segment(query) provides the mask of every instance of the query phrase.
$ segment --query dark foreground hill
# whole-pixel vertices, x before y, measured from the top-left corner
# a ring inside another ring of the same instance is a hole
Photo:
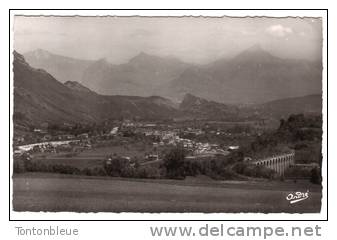
[[[23,121],[31,124],[45,122],[94,122],[101,121],[105,119],[132,118],[149,119],[158,119],[174,117],[178,112],[169,100],[159,97],[113,96],[105,96],[97,94],[85,88],[79,84],[69,83],[63,84],[55,79],[54,77],[44,70],[32,68],[25,60],[23,56],[14,51],[14,61],[13,65],[14,75],[14,117],[15,121]]]

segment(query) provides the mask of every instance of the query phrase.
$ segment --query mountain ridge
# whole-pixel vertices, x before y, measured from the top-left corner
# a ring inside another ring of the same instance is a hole
[[[206,66],[200,67],[189,68],[170,84],[166,89],[164,96],[181,99],[187,92],[201,97],[207,99],[225,103],[261,103],[279,99],[321,93],[322,85],[322,65],[312,61],[282,59],[274,56],[261,49],[254,49],[242,53],[231,59],[218,60]]]
[[[322,108],[322,95],[311,95],[295,98],[281,99],[269,102],[241,107],[231,104],[226,104],[209,100],[190,94],[186,94],[179,106],[168,99],[158,96],[143,97],[139,96],[107,95],[101,95],[94,92],[77,82],[67,82],[63,84],[55,79],[53,76],[44,70],[31,67],[25,60],[23,56],[14,51],[14,60],[13,64],[14,76],[14,118],[16,122],[24,122],[28,124],[38,124],[42,122],[59,123],[68,122],[72,123],[81,122],[100,122],[109,119],[118,119],[122,118],[137,119],[150,119],[155,120],[180,118],[206,120],[241,121],[247,119],[272,118],[275,119],[283,118],[292,113],[300,113],[321,114]]]
[[[282,118],[286,119],[289,115],[303,113],[303,114],[316,115],[322,114],[322,95],[320,94],[309,95],[298,97],[280,99],[260,104],[252,104],[243,106],[239,105],[224,104],[219,102],[211,101],[190,94],[186,94],[178,109],[186,115],[195,119],[212,120],[239,121],[251,119],[273,119],[277,120]]]
[[[76,81],[88,88],[100,94],[107,95],[121,95],[148,96],[157,95],[169,98],[175,102],[181,101],[187,92],[206,99],[224,103],[238,104],[247,103],[261,103],[283,98],[287,98],[319,93],[322,88],[322,63],[296,59],[282,59],[271,54],[259,45],[255,45],[230,58],[219,59],[211,63],[203,65],[196,65],[182,62],[176,59],[159,57],[142,52],[133,57],[127,63],[116,65],[101,59],[87,62],[85,67],[80,67],[73,79],[67,79],[67,81]],[[58,77],[46,68],[57,80]]]
[[[170,101],[161,97],[118,96],[106,96],[97,94],[91,91],[83,91],[82,85],[79,92],[78,83],[75,83],[76,89],[73,88],[74,82],[65,84],[58,81],[50,74],[43,70],[31,67],[25,60],[23,56],[14,51],[14,60],[13,64],[14,78],[14,112],[15,116],[22,116],[19,120],[30,123],[53,122],[99,122],[105,119],[133,118],[146,119],[167,119],[176,116],[178,112]]]

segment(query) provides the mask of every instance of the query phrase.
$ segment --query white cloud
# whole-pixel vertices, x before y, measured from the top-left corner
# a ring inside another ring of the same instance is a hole
[[[279,37],[283,37],[294,32],[293,31],[290,27],[285,27],[279,24],[280,25],[273,25],[267,28],[266,31],[268,33],[272,35],[273,36]]]

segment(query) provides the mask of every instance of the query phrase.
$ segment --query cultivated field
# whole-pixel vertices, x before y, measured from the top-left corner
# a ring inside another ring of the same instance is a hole
[[[214,181],[207,179],[189,178],[183,181],[175,180],[141,180],[99,177],[90,177],[50,174],[31,173],[27,174],[18,174],[13,177],[13,205],[15,211],[64,211],[87,212],[293,212],[319,212],[321,203],[321,188],[306,182],[270,182],[266,181],[260,182],[226,182]],[[285,198],[291,191],[310,191],[308,199],[291,205]]]
[[[34,161],[35,161],[49,165],[58,164],[63,164],[69,166],[77,167],[81,169],[84,168],[89,168],[102,167],[104,161],[108,155],[112,154],[116,154],[120,156],[137,157],[141,160],[143,160],[146,153],[151,152],[152,146],[144,144],[129,144],[131,145],[120,146],[98,147],[98,148],[83,150],[85,151],[70,155],[73,153],[68,153],[64,152],[60,153],[42,153],[34,154],[33,157]]]

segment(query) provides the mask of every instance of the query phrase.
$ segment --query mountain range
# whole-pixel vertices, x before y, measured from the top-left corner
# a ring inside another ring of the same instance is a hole
[[[30,66],[21,54],[14,52],[13,73],[14,71],[14,114],[13,119],[17,122],[35,125],[45,122],[61,123],[66,122],[72,123],[81,122],[100,122],[107,119],[118,119],[123,118],[153,120],[180,118],[211,120],[238,121],[248,119],[272,118],[277,119],[284,117],[292,113],[307,113],[320,114],[322,110],[322,98],[321,94],[275,100],[260,104],[251,104],[239,105],[230,103],[226,104],[196,96],[189,93],[185,94],[180,104],[174,102],[167,98],[156,96],[143,97],[139,96],[103,95],[96,92],[76,81],[67,81],[63,83],[57,80],[53,75],[42,69],[38,69]]]
[[[172,102],[161,97],[152,96],[150,97],[126,96],[110,96],[100,95],[83,86],[79,83],[67,82],[64,84],[58,81],[50,74],[44,70],[31,67],[19,53],[14,52],[13,73],[14,71],[14,119],[20,122],[32,124],[38,124],[44,122],[52,122],[56,123],[69,122],[99,122],[108,119],[130,118],[153,119],[167,119],[172,118],[179,113]]]
[[[188,68],[180,77],[171,82],[167,89],[165,96],[177,97],[184,96],[187,92],[204,98],[220,102],[229,103],[262,103],[279,99],[303,96],[311,94],[321,94],[322,84],[322,67],[320,63],[303,60],[283,59],[276,57],[265,51],[260,46],[254,46],[231,59],[222,59],[205,66]]]
[[[150,55],[143,52],[132,58],[127,63],[116,65],[109,63],[105,58],[94,61],[83,60],[65,57],[53,54],[44,50],[39,50],[23,54],[32,67],[41,68],[49,72],[57,79],[62,82],[71,81],[76,81],[96,92],[105,95],[129,95],[146,97],[156,95],[171,99],[175,102],[181,102],[187,93],[209,100],[229,104],[262,103],[279,99],[297,97],[314,94],[321,94],[322,84],[322,64],[319,62],[295,59],[284,59],[277,57],[262,49],[258,44],[229,59],[221,59],[205,65],[197,65],[186,63],[174,58],[167,58]]]

